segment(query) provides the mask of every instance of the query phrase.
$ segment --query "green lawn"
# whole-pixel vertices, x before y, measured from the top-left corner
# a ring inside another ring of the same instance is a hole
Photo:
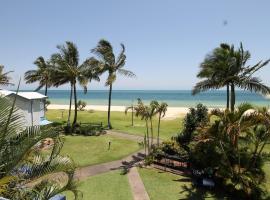
[[[91,177],[80,183],[78,188],[83,194],[83,199],[88,200],[133,200],[132,195],[128,181],[127,176],[125,175],[120,175],[120,171],[113,171],[106,173],[102,174]],[[65,195],[67,195],[67,200],[71,200],[74,199],[73,194],[69,192],[66,192]]]
[[[189,199],[193,200],[204,199],[224,199],[224,197],[217,198],[216,195],[211,194],[208,192],[192,187],[191,180],[187,177],[177,175],[161,171],[154,169],[139,168],[139,173],[144,183],[146,189],[148,193],[151,200],[170,200]]]
[[[143,136],[145,132],[145,122],[136,117],[134,119],[134,127],[131,126],[131,113],[126,114],[123,112],[111,112],[111,122],[114,130],[117,130],[137,135]],[[161,120],[161,131],[160,135],[162,139],[168,139],[172,136],[180,131],[182,124],[182,118],[178,118],[173,120]],[[107,112],[97,111],[92,112],[86,111],[78,111],[78,122],[102,122],[105,126],[107,122]],[[63,122],[67,120],[68,110],[48,110],[46,114],[47,118],[52,121],[57,122]],[[157,126],[157,118],[155,118],[153,122],[155,129]],[[63,119],[62,116],[62,111],[63,113]],[[156,135],[156,130],[154,132]]]
[[[75,162],[79,167],[108,162],[111,161],[120,159],[140,149],[140,148],[137,142],[113,136],[105,135],[99,136],[65,136],[65,140],[63,148],[61,153],[65,155],[69,155]],[[108,151],[108,144],[111,140],[111,147]]]

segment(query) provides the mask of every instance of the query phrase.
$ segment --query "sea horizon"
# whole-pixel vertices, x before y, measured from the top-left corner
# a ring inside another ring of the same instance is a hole
[[[146,90],[112,90],[112,106],[129,106],[137,103],[138,98],[142,99],[145,103],[149,103],[151,100],[155,100],[165,102],[171,107],[192,107],[199,103],[201,103],[209,107],[216,108],[214,107],[224,108],[226,105],[226,90],[211,90],[206,92],[200,93],[194,96],[191,94],[191,90],[183,89],[185,90]],[[102,89],[95,90],[91,89],[85,94],[83,90],[77,90],[77,99],[84,101],[89,105],[108,105],[108,90]],[[236,90],[236,105],[246,102],[253,104],[257,106],[269,106],[270,100],[263,96],[259,94],[241,90]],[[69,104],[69,100],[70,90],[58,90],[49,89],[47,95],[52,104],[56,104],[65,105]],[[39,93],[44,93],[44,90],[40,90]],[[32,90],[20,90],[23,91],[34,91]]]

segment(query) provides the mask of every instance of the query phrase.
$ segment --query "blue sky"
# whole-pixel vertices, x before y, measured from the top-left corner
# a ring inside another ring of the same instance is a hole
[[[127,68],[138,74],[136,79],[119,78],[115,84],[114,89],[191,89],[197,80],[196,76],[200,62],[204,59],[205,55],[222,42],[238,45],[242,41],[245,48],[249,50],[252,56],[250,65],[260,60],[270,58],[270,0],[255,1],[241,0],[210,0],[199,1],[195,0],[182,1],[178,0],[138,0],[134,1],[128,0],[118,0],[110,1],[106,0],[88,1],[49,0],[43,1],[29,0],[25,1],[3,0],[0,4],[0,64],[4,64],[7,70],[14,70],[13,76],[15,84],[26,70],[35,68],[33,62],[39,55],[49,59],[51,54],[57,52],[56,45],[61,44],[68,40],[76,43],[80,53],[81,62],[86,58],[91,56],[90,50],[96,45],[99,39],[104,38],[112,43],[116,52],[119,52],[119,43],[124,43],[126,47],[127,61]],[[266,83],[270,85],[270,65],[257,74]],[[105,89],[104,84],[105,74],[100,83],[92,82],[89,89]],[[37,85],[27,85],[23,83],[21,89],[33,89]],[[228,23],[225,27],[223,23],[225,19]],[[68,85],[60,88],[63,89],[68,88]]]

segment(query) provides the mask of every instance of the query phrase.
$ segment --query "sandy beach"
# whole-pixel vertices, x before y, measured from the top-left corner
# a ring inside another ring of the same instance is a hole
[[[182,116],[187,113],[189,108],[185,107],[168,107],[165,117],[162,119],[167,120],[169,120],[177,118]],[[108,107],[107,105],[87,105],[85,108],[85,110],[105,111],[107,111]],[[48,106],[48,109],[69,109],[69,105],[64,105],[52,104]],[[124,112],[126,107],[124,106],[111,106],[111,111],[115,111]],[[72,109],[74,109],[74,106],[72,106]]]

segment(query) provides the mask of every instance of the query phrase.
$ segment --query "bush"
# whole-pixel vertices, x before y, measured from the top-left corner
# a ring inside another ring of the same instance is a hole
[[[77,126],[74,132],[75,134],[87,136],[97,136],[103,134],[105,134],[104,128],[101,125],[97,124],[85,124]]]
[[[87,104],[85,104],[87,103],[81,100],[79,100],[77,105],[78,107],[77,106],[78,110],[83,111]]]
[[[45,101],[45,111],[49,110],[47,108],[51,103],[47,98]]]
[[[196,135],[196,132],[197,128],[202,127],[208,123],[209,121],[208,111],[207,107],[202,104],[199,104],[195,107],[197,108],[190,108],[184,119],[183,125],[183,129],[177,136],[173,138],[179,145],[180,146],[188,152],[190,151],[190,143],[193,139],[195,133]]]

